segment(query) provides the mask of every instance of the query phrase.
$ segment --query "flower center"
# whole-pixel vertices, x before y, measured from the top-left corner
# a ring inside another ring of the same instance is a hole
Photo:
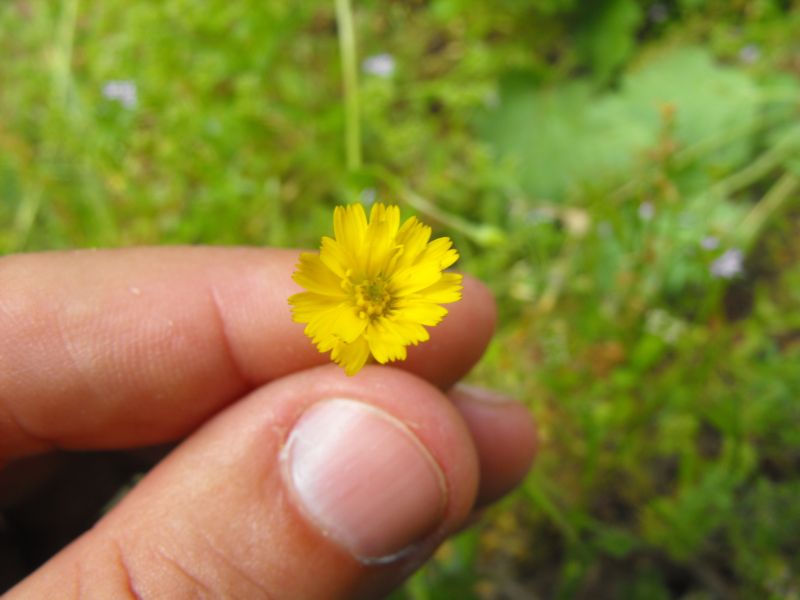
[[[382,277],[366,280],[354,287],[354,297],[355,303],[359,310],[359,317],[363,319],[367,318],[371,319],[382,316],[387,313],[392,299],[390,294],[386,288],[386,283]]]

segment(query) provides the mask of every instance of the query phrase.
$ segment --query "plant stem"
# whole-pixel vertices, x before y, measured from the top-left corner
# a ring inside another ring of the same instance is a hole
[[[77,17],[78,0],[65,0],[62,6],[54,43],[53,52],[52,74],[54,99],[58,105],[63,108],[67,101],[70,90],[72,75],[71,71],[72,65],[74,39]]]
[[[797,191],[800,187],[800,178],[790,172],[785,172],[778,180],[751,210],[741,224],[739,230],[740,238],[744,240],[745,245],[751,245],[758,237],[769,220],[779,213],[788,201],[795,198]]]
[[[484,247],[490,247],[497,246],[505,242],[506,238],[505,234],[498,228],[488,224],[475,224],[440,208],[431,201],[413,191],[398,178],[394,176],[385,169],[377,166],[365,170],[389,188],[397,196],[402,199],[416,211],[436,220],[450,228],[460,232],[478,244]]]
[[[789,157],[796,153],[800,142],[800,135],[796,130],[789,133],[750,164],[739,171],[718,182],[712,187],[712,191],[724,196],[728,196],[751,185],[767,175]]]
[[[360,169],[362,163],[359,96],[356,42],[353,21],[353,12],[350,0],[336,0],[336,9],[341,63],[342,67],[345,110],[345,136],[346,164],[349,171]]]

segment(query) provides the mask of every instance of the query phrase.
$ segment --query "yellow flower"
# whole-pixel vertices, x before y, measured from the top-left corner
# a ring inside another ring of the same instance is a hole
[[[426,327],[437,325],[448,312],[441,304],[456,302],[461,298],[461,275],[442,271],[456,262],[458,255],[449,238],[444,237],[429,241],[432,229],[411,216],[401,226],[398,206],[373,205],[368,223],[363,207],[359,203],[336,208],[334,214],[334,238],[323,237],[320,253],[302,253],[293,279],[306,290],[289,298],[294,321],[307,324],[304,330],[321,352],[330,352],[332,359],[352,375],[359,371],[371,356],[381,364],[406,358],[406,347],[430,339]]]

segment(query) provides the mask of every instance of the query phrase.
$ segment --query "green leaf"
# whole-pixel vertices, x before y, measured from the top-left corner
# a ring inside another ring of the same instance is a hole
[[[501,107],[487,119],[485,127],[487,136],[501,152],[515,164],[521,185],[534,195],[554,199],[562,197],[574,184],[608,177],[625,170],[630,164],[636,150],[647,145],[653,134],[635,121],[628,119],[623,106],[612,97],[596,99],[587,83],[572,83],[553,89],[538,89],[532,84],[525,86],[516,81],[507,91],[501,92]]]
[[[635,71],[624,81],[622,95],[632,118],[653,129],[664,126],[664,111],[674,111],[674,136],[683,147],[709,140],[733,130],[741,130],[755,119],[760,99],[759,89],[751,77],[742,71],[718,65],[708,51],[702,48],[688,47],[657,54]],[[752,141],[746,133],[732,138],[717,151],[705,157],[708,166],[731,168],[745,161],[749,155]]]
[[[562,199],[569,191],[588,185],[619,183],[649,148],[654,147],[663,133],[673,136],[679,149],[705,145],[709,148],[696,159],[697,168],[683,178],[695,188],[707,186],[709,177],[734,169],[750,159],[754,140],[751,126],[758,113],[761,92],[755,82],[743,72],[716,64],[708,52],[698,48],[682,48],[654,54],[622,82],[621,91],[602,94],[595,93],[587,81],[572,82],[553,88],[541,88],[533,76],[511,75],[502,82],[499,106],[487,115],[482,124],[484,135],[501,155],[515,166],[519,182],[531,195],[556,200]]]
[[[634,0],[605,0],[607,1],[586,3],[576,37],[576,46],[579,54],[585,63],[590,65],[597,80],[602,81],[607,79],[628,60],[635,47],[635,35],[643,15],[639,4]]]

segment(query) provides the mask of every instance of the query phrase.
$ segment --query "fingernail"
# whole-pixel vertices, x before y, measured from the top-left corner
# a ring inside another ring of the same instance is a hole
[[[283,472],[289,486],[305,514],[328,536],[359,560],[366,563],[386,563],[398,558],[435,529],[442,517],[446,501],[445,477],[431,455],[415,435],[398,419],[366,403],[345,399],[331,399],[312,405],[295,425],[282,452]]]
[[[467,384],[460,383],[454,386],[454,391],[464,396],[469,400],[481,402],[490,405],[505,405],[518,404],[517,400],[499,393],[493,390],[489,390]]]

